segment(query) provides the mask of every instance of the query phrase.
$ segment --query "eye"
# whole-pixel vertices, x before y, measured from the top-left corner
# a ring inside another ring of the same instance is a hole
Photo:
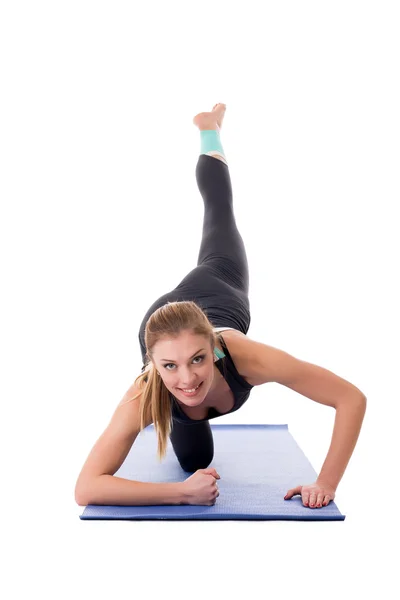
[[[205,357],[205,355],[199,355],[193,359],[193,361],[198,359],[202,359],[202,362]],[[174,363],[166,363],[164,366],[165,369],[168,370],[172,370],[170,369],[166,368],[171,365],[175,366]],[[200,363],[195,363],[198,364]]]

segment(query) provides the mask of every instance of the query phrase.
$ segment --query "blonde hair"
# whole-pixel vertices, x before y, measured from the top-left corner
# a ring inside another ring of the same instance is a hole
[[[182,301],[178,302],[169,302],[159,308],[151,315],[146,324],[144,337],[147,351],[146,356],[147,360],[143,372],[134,380],[140,391],[133,398],[129,398],[128,402],[134,400],[141,394],[139,411],[140,419],[140,432],[146,427],[146,423],[153,422],[158,439],[157,455],[160,461],[165,457],[167,451],[168,439],[173,427],[170,393],[166,387],[152,360],[154,347],[159,340],[166,339],[176,339],[183,331],[190,331],[196,335],[201,335],[207,338],[213,351],[216,344],[216,336],[212,324],[201,308],[194,301]]]

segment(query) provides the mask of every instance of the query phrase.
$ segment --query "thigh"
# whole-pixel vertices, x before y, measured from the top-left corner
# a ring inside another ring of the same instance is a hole
[[[202,238],[198,258],[197,266],[204,265],[210,266],[221,279],[247,295],[249,291],[249,271],[245,245],[236,223],[233,206],[232,188],[229,170],[222,162],[202,154],[199,159],[196,171],[196,175],[199,189],[203,198],[205,209],[204,214]]]
[[[197,423],[182,423],[173,420],[173,428],[170,435],[171,444],[181,466],[185,471],[194,472],[199,469],[208,467],[213,458],[214,452],[214,446],[213,437],[209,421],[204,421]]]

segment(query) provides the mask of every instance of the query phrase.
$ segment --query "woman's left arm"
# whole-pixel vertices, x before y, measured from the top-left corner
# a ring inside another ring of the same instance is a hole
[[[281,350],[247,338],[241,338],[241,374],[252,385],[261,385],[268,382],[277,382],[319,403],[335,408],[336,412],[334,427],[330,447],[320,473],[315,483],[308,486],[300,486],[289,491],[285,498],[301,493],[304,504],[312,506],[312,500],[321,505],[326,495],[333,501],[334,493],[344,473],[357,442],[366,409],[366,397],[361,390],[346,380],[319,366],[300,360]]]
[[[325,460],[322,466],[317,482],[325,483],[336,489],[344,473],[352,454],[359,436],[366,409],[366,398],[349,397],[348,399],[339,401],[336,407],[336,413],[331,443]]]

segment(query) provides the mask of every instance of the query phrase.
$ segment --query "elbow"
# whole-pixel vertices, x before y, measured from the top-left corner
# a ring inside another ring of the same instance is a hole
[[[367,399],[365,395],[363,393],[360,400],[361,405],[365,406],[366,408],[367,400]]]
[[[87,506],[87,502],[85,500],[84,496],[80,490],[79,489],[75,489],[75,502],[80,506]]]
[[[75,487],[75,499],[76,503],[80,506],[86,506],[89,504],[96,503],[98,495],[98,491],[96,487],[99,476],[86,476],[85,478],[78,481]]]
[[[359,407],[361,417],[363,420],[366,413],[367,401],[367,400],[366,396],[363,395],[363,396],[360,401]]]
[[[357,394],[352,393],[352,394],[342,397],[339,402],[336,403],[334,407],[336,409],[341,409],[350,406],[356,407],[361,409],[366,410],[367,400],[366,396],[363,393]]]
[[[84,487],[80,481],[78,480],[77,484],[76,484],[74,493],[75,501],[79,506],[86,506],[89,504],[87,490],[87,486]]]
[[[75,494],[75,502],[80,506],[87,506],[89,503],[84,500],[84,498],[77,494]]]
[[[353,400],[354,404],[365,409],[366,408],[367,400],[366,396],[365,395],[361,393],[353,398]]]
[[[354,386],[353,385],[354,390],[353,388],[354,393],[352,394],[355,402],[361,405],[366,405],[367,399],[364,393],[358,388]]]

